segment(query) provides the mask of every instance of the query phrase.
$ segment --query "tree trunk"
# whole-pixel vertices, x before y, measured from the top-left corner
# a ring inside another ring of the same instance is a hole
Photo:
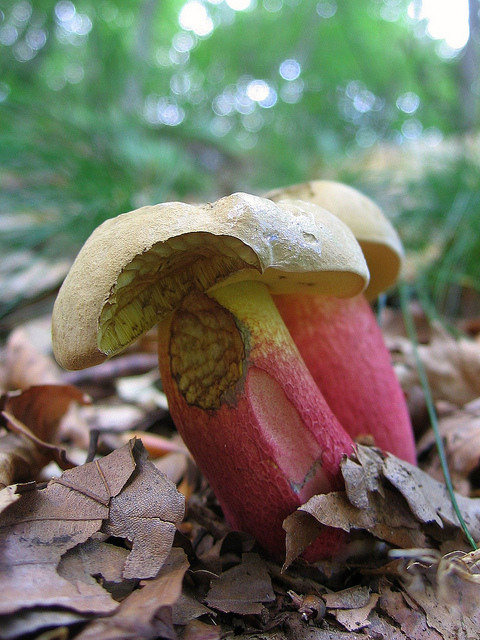
[[[469,38],[464,50],[460,65],[461,79],[460,94],[463,116],[462,121],[464,131],[471,131],[475,129],[478,123],[479,109],[480,85],[480,18],[479,14],[480,8],[480,4],[479,0],[469,0]]]

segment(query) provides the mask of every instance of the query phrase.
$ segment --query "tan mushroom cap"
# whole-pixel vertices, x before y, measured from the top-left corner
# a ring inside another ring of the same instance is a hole
[[[401,271],[404,254],[402,244],[397,232],[378,206],[369,198],[354,188],[338,182],[325,180],[316,180],[279,189],[269,192],[264,196],[276,202],[286,199],[300,199],[315,203],[336,215],[351,229],[362,248],[370,271],[370,282],[364,293],[369,300],[375,299],[379,294],[395,284]]]
[[[245,280],[262,280],[273,293],[287,293],[302,290],[347,297],[361,293],[368,281],[368,269],[360,247],[348,227],[330,213],[313,204],[293,201],[278,205],[267,199],[242,193],[237,193],[202,206],[173,202],[144,207],[108,220],[94,231],[79,253],[60,290],[53,310],[52,325],[53,348],[57,361],[66,369],[80,369],[97,364],[120,351],[176,308],[187,293]]]

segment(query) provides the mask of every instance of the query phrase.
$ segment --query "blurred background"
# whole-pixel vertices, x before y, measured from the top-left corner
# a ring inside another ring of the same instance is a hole
[[[378,201],[400,233],[408,254],[406,274],[430,313],[449,318],[480,316],[480,140],[478,131],[480,91],[480,0],[34,0],[0,0],[0,311],[3,336],[22,316],[47,306],[81,244],[100,221],[126,211],[165,200],[206,201],[240,190],[257,193],[313,178],[336,178],[357,187]]]

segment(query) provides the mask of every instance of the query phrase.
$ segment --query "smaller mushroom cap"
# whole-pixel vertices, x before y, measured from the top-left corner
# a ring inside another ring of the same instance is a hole
[[[395,284],[401,271],[404,254],[402,244],[397,232],[378,206],[369,198],[354,188],[338,182],[325,180],[316,180],[271,191],[264,196],[276,202],[292,198],[312,202],[328,210],[338,217],[352,230],[364,253],[370,272],[370,282],[364,293],[369,300],[375,299],[379,294]]]
[[[348,227],[332,214],[311,203],[291,201],[278,205],[267,199],[238,192],[210,204],[199,206],[173,202],[144,207],[105,221],[92,234],[79,253],[58,294],[52,317],[52,341],[56,360],[66,369],[80,369],[97,364],[118,352],[173,311],[192,290],[202,291],[239,281],[259,280],[265,283],[272,293],[289,293],[302,290],[344,297],[358,295],[368,283],[368,269],[361,249]]]

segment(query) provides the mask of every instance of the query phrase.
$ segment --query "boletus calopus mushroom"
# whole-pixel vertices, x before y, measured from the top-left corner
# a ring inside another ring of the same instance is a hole
[[[349,226],[363,250],[370,272],[370,282],[364,293],[346,300],[337,297],[309,296],[299,292],[293,296],[275,296],[275,303],[309,369],[333,412],[353,439],[371,435],[377,446],[412,463],[416,462],[414,436],[404,395],[391,364],[391,359],[375,316],[369,304],[379,294],[395,284],[402,266],[403,250],[401,242],[393,226],[380,209],[371,199],[352,187],[333,181],[317,180],[270,192],[266,195],[277,203],[290,199],[299,199],[315,203],[331,212]]]
[[[272,293],[287,296],[299,291],[315,291],[318,295],[353,296],[362,291],[368,281],[368,271],[361,249],[350,230],[337,218],[313,204],[276,204],[264,198],[238,193],[202,206],[174,202],[145,207],[106,221],[92,233],[77,257],[58,294],[52,317],[53,350],[59,363],[68,370],[92,366],[117,353],[150,328],[158,323],[158,352],[161,377],[173,419],[190,452],[213,489],[231,526],[252,534],[271,555],[280,556],[284,553],[283,519],[313,495],[342,488],[340,465],[342,456],[351,454],[355,445],[328,406],[303,361],[272,299]],[[325,534],[317,545],[319,555],[329,555],[339,535]]]

